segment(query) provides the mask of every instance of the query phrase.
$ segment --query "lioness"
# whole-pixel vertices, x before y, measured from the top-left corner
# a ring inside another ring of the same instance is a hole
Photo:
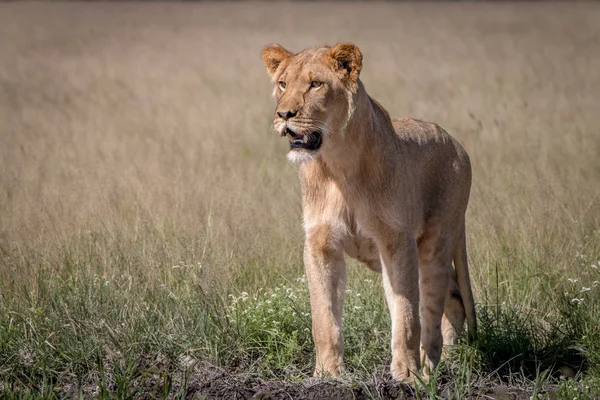
[[[302,192],[303,222],[306,235],[304,257],[310,295],[313,336],[316,348],[316,375],[327,374],[338,376],[343,369],[342,311],[347,280],[344,259],[344,252],[366,264],[370,269],[383,274],[383,286],[392,321],[392,351],[391,374],[397,379],[412,379],[424,363],[425,375],[435,368],[441,357],[443,343],[453,343],[466,318],[470,335],[476,334],[476,320],[468,270],[465,237],[465,212],[470,192],[471,172],[469,157],[461,145],[437,125],[412,119],[391,120],[385,109],[368,95],[359,77],[362,65],[362,54],[354,44],[315,47],[294,54],[275,44],[264,48],[262,58],[275,85],[274,95],[278,101],[273,124],[275,130],[290,141],[289,160],[298,163]],[[421,323],[419,319],[419,292],[421,296]]]

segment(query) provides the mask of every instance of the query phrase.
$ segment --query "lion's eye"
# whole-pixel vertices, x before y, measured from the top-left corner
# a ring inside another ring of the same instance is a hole
[[[318,88],[322,86],[323,84],[322,82],[316,81],[312,81],[311,84],[311,88]]]
[[[281,90],[285,90],[286,86],[286,82],[282,81],[279,81],[278,84]]]

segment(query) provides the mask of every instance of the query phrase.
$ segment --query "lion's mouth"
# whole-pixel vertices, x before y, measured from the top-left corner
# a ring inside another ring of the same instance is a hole
[[[290,138],[290,150],[301,149],[312,151],[315,151],[319,149],[322,143],[323,134],[319,131],[315,131],[307,134],[299,134],[286,127],[286,133]]]

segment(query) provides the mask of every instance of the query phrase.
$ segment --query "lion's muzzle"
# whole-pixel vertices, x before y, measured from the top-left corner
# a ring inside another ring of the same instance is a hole
[[[323,134],[319,131],[316,131],[304,134],[302,134],[295,132],[288,127],[287,127],[285,132],[288,137],[290,141],[290,150],[302,149],[311,151],[315,151],[319,149],[322,143]]]

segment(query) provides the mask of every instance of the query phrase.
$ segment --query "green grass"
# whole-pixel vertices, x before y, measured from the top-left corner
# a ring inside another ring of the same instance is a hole
[[[313,354],[307,288],[303,276],[276,278],[282,283],[270,289],[259,288],[246,292],[203,285],[203,266],[198,263],[169,265],[157,272],[162,278],[155,288],[148,287],[143,273],[102,276],[99,265],[76,265],[72,260],[62,258],[61,263],[73,266],[58,277],[48,268],[40,268],[33,286],[24,287],[11,298],[4,295],[0,307],[0,373],[4,394],[10,397],[28,396],[50,398],[61,395],[97,396],[101,398],[124,397],[146,394],[158,397],[184,395],[194,371],[202,371],[203,362],[221,366],[233,373],[251,374],[268,380],[302,381],[312,373]],[[426,397],[449,396],[457,399],[484,394],[491,387],[506,385],[544,394],[551,392],[555,398],[597,398],[600,354],[599,288],[598,275],[589,287],[569,282],[572,291],[554,298],[555,312],[526,309],[506,297],[497,305],[479,307],[479,335],[475,343],[458,345],[448,350],[448,356],[436,372],[438,386],[424,383],[419,394]],[[350,382],[368,382],[373,371],[384,371],[389,360],[390,324],[378,276],[352,265],[344,317],[347,375],[343,378]],[[562,367],[578,375],[573,379],[566,379],[560,373]]]

